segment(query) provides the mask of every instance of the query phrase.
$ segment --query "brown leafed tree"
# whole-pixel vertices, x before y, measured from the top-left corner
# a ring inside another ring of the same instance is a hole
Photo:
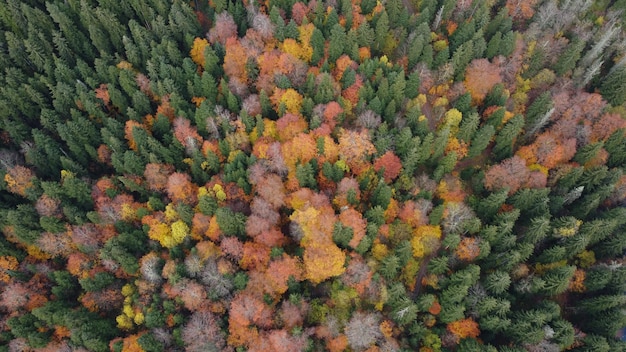
[[[474,103],[480,103],[494,86],[502,81],[500,74],[500,68],[496,65],[491,63],[486,59],[474,59],[468,66],[466,70],[465,79],[464,83],[467,90],[471,95]]]

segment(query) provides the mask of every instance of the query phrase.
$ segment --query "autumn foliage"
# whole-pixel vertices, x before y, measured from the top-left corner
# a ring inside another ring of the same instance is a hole
[[[626,224],[626,51],[623,24],[624,1],[404,1],[400,0],[318,1],[152,1],[150,7],[139,1],[11,1],[0,7],[0,284],[0,351],[352,351],[625,351],[626,344],[615,337],[624,324]]]

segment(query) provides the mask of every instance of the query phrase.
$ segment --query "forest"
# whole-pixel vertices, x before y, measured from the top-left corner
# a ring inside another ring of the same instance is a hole
[[[487,352],[626,351],[616,332],[626,325],[626,30],[626,0],[69,0],[1,0],[0,11],[0,352],[46,351],[174,351]]]

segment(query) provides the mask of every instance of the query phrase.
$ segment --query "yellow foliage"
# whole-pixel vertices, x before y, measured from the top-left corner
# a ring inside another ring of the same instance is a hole
[[[345,160],[342,159],[335,162],[335,166],[336,166],[345,172],[349,173],[350,171],[350,169]]]
[[[317,284],[331,277],[341,275],[345,270],[344,264],[346,256],[344,252],[332,242],[324,243],[316,241],[311,241],[305,248],[303,261],[305,270],[305,277],[314,284]]]
[[[456,126],[458,130],[458,127],[462,119],[462,113],[458,110],[455,108],[449,110],[445,113],[443,121],[443,126],[441,127],[449,127],[451,130],[451,135],[452,135],[456,134],[454,128]]]
[[[123,60],[116,65],[117,68],[121,69],[125,69],[130,70],[133,68],[132,64],[127,61]]]
[[[40,260],[46,260],[51,258],[51,255],[48,254],[42,251],[38,246],[34,245],[27,245],[26,248],[27,253],[34,258]]]
[[[291,38],[286,38],[280,47],[282,51],[291,55],[306,62],[310,61],[311,56],[313,51],[311,47],[306,48],[295,40]]]
[[[450,103],[446,97],[438,97],[435,101],[433,105],[433,107],[446,106]]]
[[[412,248],[413,252],[413,256],[416,258],[422,258],[425,254],[425,248],[420,238],[414,237],[411,241]]]
[[[76,175],[73,172],[62,169],[60,173],[61,173],[61,179],[64,180],[68,178],[72,178]]]
[[[190,52],[190,55],[193,61],[198,65],[204,68],[205,64],[205,60],[204,53],[205,49],[209,44],[207,40],[203,38],[195,38],[193,44],[192,48]]]
[[[182,243],[184,240],[189,234],[189,229],[188,225],[181,220],[178,220],[171,225],[171,229],[172,239],[175,244],[176,245]]]
[[[136,215],[134,207],[130,204],[126,203],[123,203],[121,207],[121,211],[120,211],[122,219],[126,221],[131,221],[136,219]]]
[[[574,235],[578,232],[578,230],[582,224],[582,220],[576,220],[576,222],[569,227],[563,227],[557,228],[554,230],[556,235],[559,237],[570,237]]]
[[[579,254],[575,257],[578,259],[577,263],[579,267],[584,268],[588,268],[596,262],[595,253],[592,251],[588,250],[584,250]]]
[[[438,243],[438,241],[441,237],[441,230],[440,226],[428,225],[420,226],[415,230],[414,235],[411,241],[413,252],[413,256],[416,258],[420,258],[428,254],[435,248]]]
[[[123,314],[116,317],[117,327],[124,330],[128,330],[132,329],[133,325],[133,321],[127,315]]]
[[[167,221],[173,221],[177,219],[178,219],[178,214],[174,207],[172,203],[170,203],[166,206],[165,213],[165,217]]]
[[[171,238],[170,228],[167,224],[160,223],[151,225],[148,234],[150,239],[160,242],[163,247],[169,247],[164,244],[168,242],[167,238]]]
[[[123,308],[123,314],[129,317],[130,318],[132,318],[136,315],[135,314],[131,306],[129,305],[124,305]]]
[[[133,320],[136,325],[142,325],[145,320],[144,314],[141,312],[137,312],[135,315]]]
[[[402,271],[401,278],[406,286],[413,290],[416,283],[416,278],[420,268],[420,262],[416,260],[411,258],[404,267]]]
[[[293,114],[299,114],[300,112],[302,97],[298,92],[291,88],[288,88],[281,97],[278,104],[284,103],[287,111]]]
[[[222,201],[226,200],[227,196],[223,188],[220,184],[215,184],[213,187],[213,192],[215,193],[215,197],[220,201]]]
[[[535,273],[540,275],[543,274],[549,270],[565,266],[567,263],[566,259],[558,262],[548,263],[547,264],[537,263],[535,266]]]
[[[447,41],[445,40],[438,40],[433,43],[433,49],[438,52],[445,49],[448,45]]]
[[[276,126],[276,121],[267,119],[268,118],[263,118],[264,124],[264,130],[262,136],[266,137],[270,137],[274,139],[278,138],[278,132]]]
[[[375,243],[373,246],[371,251],[374,258],[380,261],[383,259],[387,256],[389,251],[386,245],[381,243]]]
[[[135,291],[132,285],[130,284],[126,284],[122,287],[121,292],[124,297],[127,297],[133,294]]]
[[[306,23],[308,24],[303,24],[298,28],[299,34],[299,39],[301,47],[301,55],[303,60],[309,63],[312,56],[313,50],[310,44],[310,40],[315,27],[313,23]]]

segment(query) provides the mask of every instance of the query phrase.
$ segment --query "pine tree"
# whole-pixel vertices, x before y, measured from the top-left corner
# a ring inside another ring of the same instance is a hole
[[[624,83],[626,79],[626,68],[624,67],[615,68],[615,69],[607,75],[600,87],[600,91],[603,96],[611,105],[616,106],[622,105],[626,99],[626,84]]]

